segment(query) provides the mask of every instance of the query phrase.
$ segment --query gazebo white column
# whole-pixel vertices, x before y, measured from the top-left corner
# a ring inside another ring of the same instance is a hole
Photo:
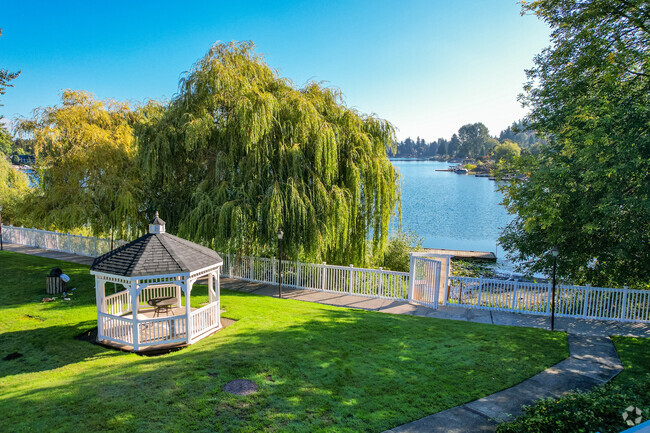
[[[184,280],[180,277],[177,277],[178,282],[176,284],[176,304],[180,307],[182,304],[182,296],[183,290],[181,284],[182,284],[181,281]]]
[[[208,302],[211,303],[214,301],[213,290],[214,285],[213,278],[213,273],[209,273],[211,274],[208,274]]]
[[[187,331],[187,343],[190,344],[192,338],[192,334],[193,330],[192,331],[191,310],[191,291],[194,283],[194,279],[189,279],[186,281],[185,292],[186,309]]]
[[[138,317],[138,285],[136,280],[129,285],[129,291],[131,296],[132,310],[132,314],[133,326],[132,324],[133,332],[133,348],[136,352],[139,348],[139,337],[138,332],[139,328]]]
[[[105,294],[105,280],[95,277],[96,301],[97,313],[104,313],[105,312],[103,307]],[[99,340],[103,339],[103,318],[98,314],[98,338]]]

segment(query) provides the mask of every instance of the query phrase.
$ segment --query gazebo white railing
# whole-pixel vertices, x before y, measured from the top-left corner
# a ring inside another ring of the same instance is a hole
[[[179,343],[191,344],[220,328],[220,301],[218,291],[221,265],[184,275],[166,276],[143,279],[132,279],[95,272],[98,315],[98,339],[129,346],[135,351],[148,346]],[[198,309],[192,309],[190,300],[193,286],[197,279],[208,276],[208,304]],[[149,317],[143,313],[151,315],[153,309],[148,303],[151,299],[175,298],[176,308],[171,308],[173,316]],[[122,284],[126,289],[105,297],[106,283]]]

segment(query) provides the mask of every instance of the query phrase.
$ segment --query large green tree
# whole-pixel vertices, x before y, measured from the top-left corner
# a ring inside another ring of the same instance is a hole
[[[621,285],[647,286],[650,279],[650,9],[646,0],[542,0],[523,3],[523,13],[535,13],[550,26],[552,45],[536,57],[522,100],[532,109],[526,121],[536,131],[549,140],[540,154],[523,158],[520,169],[529,172],[530,181],[515,183],[507,188],[506,206],[516,217],[500,240],[507,251],[534,270],[549,272],[552,262],[548,252],[554,244],[560,250],[559,273],[578,281],[601,285]]]
[[[486,155],[499,143],[496,140],[490,137],[488,128],[482,123],[478,122],[478,123],[463,125],[458,132],[458,156],[474,158]]]
[[[88,92],[65,90],[62,95],[62,105],[37,109],[33,118],[20,120],[18,130],[32,137],[36,162],[38,185],[24,202],[24,213],[35,226],[64,230],[70,230],[88,226],[97,235],[131,238],[141,227],[144,219],[141,207],[141,175],[138,171],[132,125],[140,120],[141,116],[124,103],[97,100]]]
[[[0,206],[2,206],[2,222],[5,224],[24,224],[24,219],[19,211],[19,206],[25,196],[29,191],[29,183],[27,175],[21,171],[14,169],[4,156],[0,155]]]
[[[5,129],[3,125],[0,125],[0,158],[4,158],[6,156],[10,155],[12,151],[12,138],[10,133]]]
[[[520,156],[521,152],[520,146],[515,142],[506,138],[503,142],[498,144],[493,150],[493,159],[498,162],[498,161],[503,160],[509,161],[516,157]]]
[[[366,263],[371,252],[381,251],[387,240],[389,223],[399,204],[399,177],[386,155],[386,147],[391,148],[395,140],[393,127],[387,122],[346,107],[338,91],[312,82],[299,89],[272,70],[254,50],[252,43],[215,44],[181,81],[178,94],[158,120],[138,129],[137,136],[143,165],[150,179],[152,192],[148,209],[158,209],[179,234],[219,249],[254,254],[277,254],[277,229],[284,229],[286,250],[290,257],[341,263]]]

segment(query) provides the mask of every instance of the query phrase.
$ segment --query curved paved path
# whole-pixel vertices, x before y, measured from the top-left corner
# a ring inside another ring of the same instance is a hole
[[[556,330],[568,332],[570,357],[534,376],[512,387],[469,403],[446,410],[389,430],[384,433],[449,432],[494,432],[498,423],[522,414],[522,405],[529,405],[542,398],[563,396],[575,390],[587,390],[610,380],[623,369],[614,346],[608,336],[615,335],[650,337],[650,324],[567,318],[556,318]],[[550,328],[549,317],[524,314],[472,309],[450,306],[441,306],[436,310],[403,302],[308,290],[283,288],[283,297],[292,299],[344,307],[370,310],[393,314],[403,314],[511,326]],[[91,265],[93,259],[83,256],[10,244],[5,244],[5,250]],[[277,286],[226,278],[222,278],[221,287],[232,290],[275,297],[279,294]]]
[[[465,432],[493,432],[498,424],[523,414],[522,405],[530,405],[541,398],[560,397],[577,389],[588,390],[598,385],[606,383],[623,370],[616,351],[609,337],[595,337],[568,335],[570,357],[534,376],[512,387],[466,404],[449,409],[392,429],[384,433]]]

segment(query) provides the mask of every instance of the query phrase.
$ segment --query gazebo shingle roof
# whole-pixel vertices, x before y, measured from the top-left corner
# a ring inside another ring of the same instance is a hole
[[[222,263],[221,257],[214,251],[210,249],[170,234],[164,233],[149,233],[133,241],[95,259],[90,270],[115,275],[128,277],[173,274],[191,272]]]

